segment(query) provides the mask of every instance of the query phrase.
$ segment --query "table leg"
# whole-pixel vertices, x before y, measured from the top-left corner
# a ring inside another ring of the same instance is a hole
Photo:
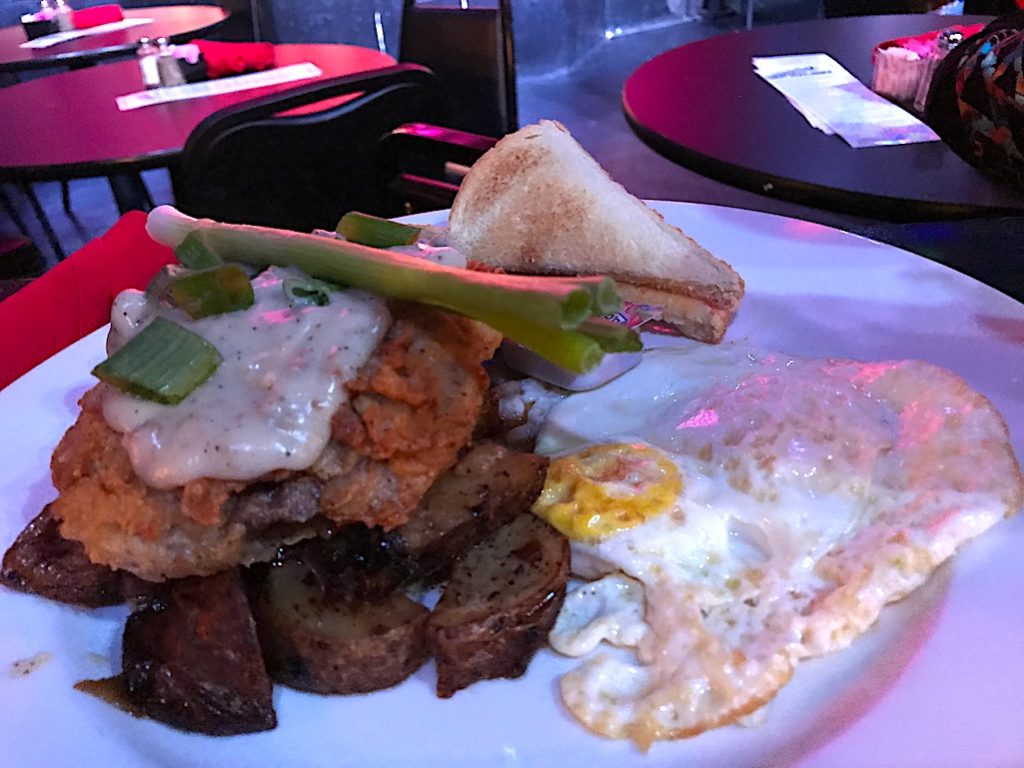
[[[28,198],[35,214],[46,236],[59,260],[63,260],[65,256],[63,249],[30,183],[26,181],[21,183],[23,191]]]
[[[28,237],[30,236],[29,231],[25,222],[21,217],[4,188],[0,185],[0,204],[4,209],[8,216],[14,223],[21,235]]]
[[[108,177],[109,184],[119,211],[122,215],[132,210],[150,211],[153,207],[152,199],[139,173],[118,173]]]

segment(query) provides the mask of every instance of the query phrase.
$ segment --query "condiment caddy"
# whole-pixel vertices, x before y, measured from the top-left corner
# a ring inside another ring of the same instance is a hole
[[[21,16],[21,22],[27,38],[31,40],[61,31],[68,31],[61,24],[69,25],[73,13],[64,0],[60,0],[60,6],[62,10],[58,18],[58,8],[48,0],[41,0],[39,10],[34,13],[26,14]]]

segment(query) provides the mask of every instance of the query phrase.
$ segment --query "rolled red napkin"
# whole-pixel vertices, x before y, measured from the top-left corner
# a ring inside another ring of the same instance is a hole
[[[146,214],[136,211],[125,215],[105,234],[90,242],[48,272],[0,303],[0,328],[5,329],[3,349],[0,355],[0,390],[51,356],[109,321],[111,304],[115,296],[126,288],[143,288],[163,265],[175,262],[172,251],[150,239],[145,230]]]
[[[269,69],[275,66],[274,46],[270,43],[242,43],[220,42],[205,40],[192,40],[191,43],[199,47],[210,79]]]
[[[73,15],[73,24],[75,29],[84,29],[123,20],[124,16],[121,6],[114,4],[106,4],[74,10]]]

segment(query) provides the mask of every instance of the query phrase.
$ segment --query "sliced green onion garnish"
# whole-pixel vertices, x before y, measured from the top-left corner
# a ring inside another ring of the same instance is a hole
[[[599,343],[594,339],[576,330],[570,330],[554,328],[496,314],[482,320],[506,337],[526,347],[542,357],[574,373],[586,373],[600,363],[604,353]]]
[[[161,404],[172,405],[179,403],[214,373],[223,359],[217,349],[203,338],[180,325],[162,317],[156,317],[153,321],[106,360],[93,369],[92,375],[126,393]]]
[[[546,327],[496,314],[482,320],[509,338],[548,360],[574,373],[586,373],[599,364],[605,353],[634,352],[642,350],[642,340],[633,329],[599,318],[590,319],[571,330]]]
[[[174,249],[175,256],[183,267],[196,270],[212,268],[223,263],[222,259],[207,246],[203,240],[196,235],[189,234]]]
[[[339,286],[314,278],[287,277],[282,284],[282,288],[289,301],[294,304],[302,304],[320,306],[327,306],[330,302],[330,294],[342,290]]]
[[[595,340],[604,352],[636,352],[642,350],[643,342],[639,335],[632,329],[620,324],[601,318],[592,318],[579,325],[575,330]]]
[[[357,212],[350,212],[343,215],[335,230],[350,242],[380,248],[409,245],[416,241],[420,233],[420,228]]]
[[[623,303],[614,280],[607,279],[598,285],[594,298],[594,315],[599,317],[616,313],[622,309]]]
[[[252,285],[245,270],[237,264],[223,264],[223,265],[186,274],[175,279],[171,285],[170,294],[174,304],[194,319],[245,309],[254,304],[254,294]]]
[[[187,270],[178,265],[172,264],[168,264],[159,270],[150,281],[145,290],[145,295],[147,300],[151,305],[156,306],[169,292],[174,280],[187,273]]]

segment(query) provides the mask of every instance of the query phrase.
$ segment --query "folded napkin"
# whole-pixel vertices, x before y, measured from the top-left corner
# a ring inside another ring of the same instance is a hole
[[[0,302],[0,328],[5,329],[5,339],[0,357],[0,390],[51,356],[109,321],[111,304],[115,296],[126,287],[143,288],[162,266],[175,261],[171,250],[154,242],[145,231],[146,214],[136,211],[125,215],[104,235],[88,243],[81,249],[10,297]]]
[[[73,24],[75,29],[84,29],[115,22],[121,21],[124,17],[122,9],[118,4],[107,4],[74,10],[73,15]]]
[[[270,69],[275,66],[274,46],[270,43],[235,43],[204,40],[193,40],[190,42],[199,48],[206,66],[207,74],[210,79]]]

